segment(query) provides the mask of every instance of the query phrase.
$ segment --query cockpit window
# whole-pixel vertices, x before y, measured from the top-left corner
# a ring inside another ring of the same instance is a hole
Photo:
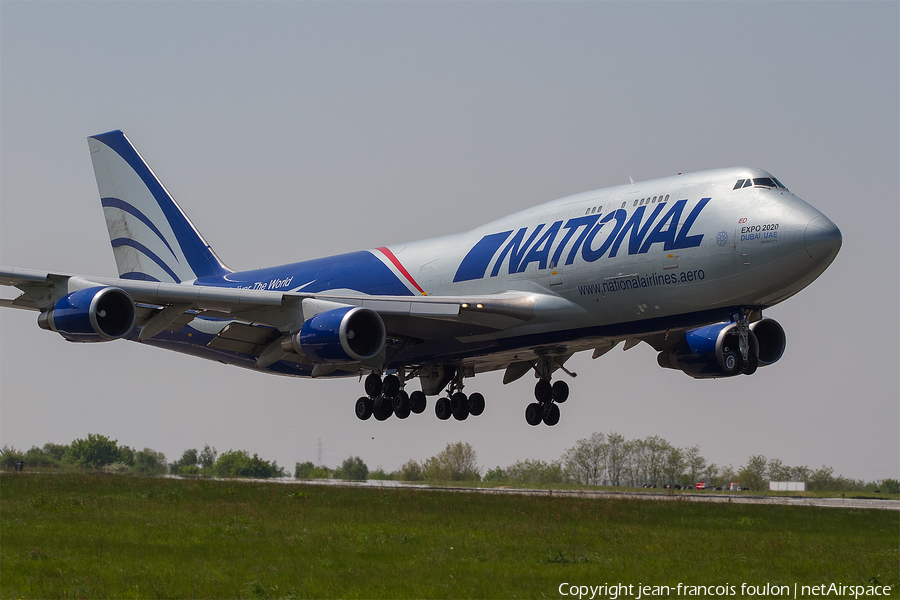
[[[765,178],[747,179],[741,179],[736,182],[733,188],[733,190],[754,186],[773,188],[788,189],[779,180],[773,177],[763,177]]]

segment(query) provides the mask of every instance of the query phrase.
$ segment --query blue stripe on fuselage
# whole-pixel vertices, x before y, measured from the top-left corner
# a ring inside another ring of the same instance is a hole
[[[370,295],[412,296],[413,292],[379,259],[367,250],[256,270],[231,273],[221,277],[210,277],[198,279],[195,283],[199,285],[245,289],[279,291],[300,291],[306,293],[316,293],[331,290],[351,290]]]

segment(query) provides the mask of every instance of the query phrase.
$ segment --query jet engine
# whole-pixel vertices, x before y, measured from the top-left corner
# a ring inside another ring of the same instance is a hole
[[[135,303],[129,294],[123,290],[113,287],[93,287],[74,292],[60,299],[52,309],[42,312],[38,319],[38,323],[41,328],[60,333],[66,340],[76,342],[100,342],[116,340],[127,336],[133,329],[135,322]]]
[[[300,331],[293,336],[291,340],[294,350],[305,355],[316,364],[335,364],[365,361],[379,354],[384,347],[386,339],[386,331],[381,317],[373,310],[360,307],[343,307],[320,313],[305,321]]]
[[[783,328],[773,319],[762,319],[751,324],[748,339],[752,357],[750,362],[753,366],[744,371],[740,349],[738,328],[735,323],[728,322],[715,324],[688,331],[683,339],[674,347],[658,354],[658,362],[661,367],[677,369],[695,378],[708,378],[729,377],[745,372],[749,374],[755,371],[756,366],[767,366],[779,360],[784,352],[786,340]]]

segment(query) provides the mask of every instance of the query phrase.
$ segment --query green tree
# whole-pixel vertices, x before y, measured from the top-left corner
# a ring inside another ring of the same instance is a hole
[[[886,493],[896,494],[900,494],[900,481],[893,479],[886,479],[881,482],[880,487],[881,490]]]
[[[0,451],[0,462],[11,468],[17,460],[23,460],[24,462],[25,453],[16,449],[11,446],[4,445]]]
[[[208,443],[200,453],[198,458],[199,466],[203,469],[211,469],[216,462],[218,453],[214,447],[211,448]]]
[[[119,449],[117,445],[117,440],[112,440],[102,435],[89,433],[86,439],[78,438],[71,443],[64,457],[65,461],[73,465],[98,468],[108,464],[114,463],[120,460]]]
[[[626,467],[628,461],[629,443],[625,441],[624,437],[618,433],[610,432],[607,436],[606,441],[608,445],[607,462],[607,478],[613,486],[618,486],[622,485]]]
[[[508,467],[505,471],[506,479],[517,484],[538,484],[561,483],[565,480],[560,460],[549,463],[539,459],[534,460],[530,459],[522,461],[518,461]]]
[[[167,469],[166,457],[162,452],[158,452],[149,448],[145,448],[142,450],[134,453],[134,463],[131,469],[134,473],[151,475],[165,473]]]
[[[468,443],[458,442],[454,444],[448,443],[445,450],[426,460],[424,467],[425,479],[433,481],[480,481],[480,469],[477,465],[477,455],[473,447]]]
[[[408,460],[403,466],[402,465],[396,474],[396,479],[403,481],[420,481],[424,479],[422,465],[413,459]]]
[[[365,480],[369,472],[368,468],[359,456],[355,457],[349,457],[343,461],[342,465],[336,470],[334,476],[339,479],[360,481]]]
[[[68,445],[57,444],[48,442],[42,448],[43,453],[52,458],[56,464],[63,461],[64,456],[69,447]]]
[[[707,465],[705,458],[700,453],[700,447],[696,445],[684,450],[685,468],[685,476],[687,480],[681,483],[687,483],[692,486],[699,481],[702,474],[706,469]]]
[[[305,462],[303,463],[296,463],[295,466],[294,477],[298,479],[330,479],[333,475],[333,471],[324,465],[316,466],[311,462]]]
[[[27,466],[38,466],[47,467],[59,462],[36,446],[32,446],[24,455],[24,461]]]
[[[594,433],[591,437],[578,440],[573,448],[567,450],[562,457],[566,472],[570,475],[575,482],[590,485],[602,485],[606,477],[607,461],[609,453],[609,445],[603,433]]]
[[[497,483],[502,483],[507,481],[506,474],[504,470],[498,466],[493,469],[489,469],[485,474],[482,481],[486,482]]]
[[[767,487],[766,477],[768,462],[765,456],[759,455],[754,455],[749,459],[747,464],[741,468],[738,474],[738,481],[741,487],[756,491],[762,490]]]

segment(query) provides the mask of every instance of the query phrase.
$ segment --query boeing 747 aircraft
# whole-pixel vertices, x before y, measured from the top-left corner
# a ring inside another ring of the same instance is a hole
[[[464,384],[478,373],[501,370],[506,384],[533,372],[537,382],[524,414],[529,425],[555,425],[570,391],[565,381],[553,379],[575,352],[591,350],[595,359],[622,342],[626,350],[644,341],[658,351],[658,364],[699,379],[748,375],[779,360],[787,345],[783,327],[762,312],[799,292],[824,272],[840,250],[842,238],[835,224],[765,171],[754,168],[723,168],[588,191],[529,208],[464,233],[242,272],[231,271],[217,256],[121,130],[87,139],[118,272],[113,278],[0,267],[0,284],[17,287],[22,294],[2,305],[38,311],[38,325],[73,342],[105,342],[124,339],[275,374],[302,377],[365,377],[365,394],[354,403],[358,419],[406,418],[426,409],[426,396],[439,396],[433,407],[439,420],[481,415],[486,401],[480,393],[465,394]],[[408,383],[417,377],[422,390],[407,392]]]

